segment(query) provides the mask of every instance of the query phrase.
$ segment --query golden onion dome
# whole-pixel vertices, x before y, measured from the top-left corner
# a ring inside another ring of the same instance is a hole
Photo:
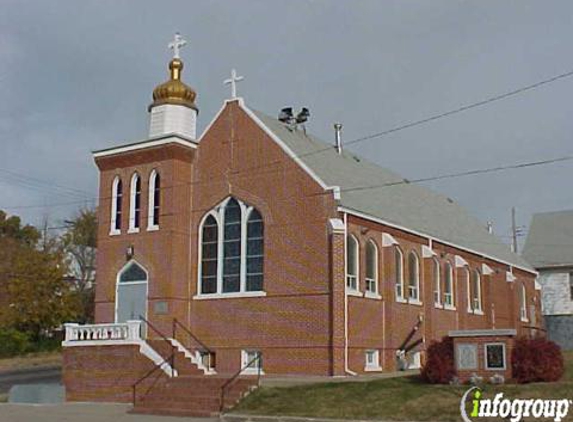
[[[167,104],[181,105],[189,107],[197,111],[198,110],[194,102],[196,97],[196,92],[190,87],[185,84],[181,81],[181,75],[183,68],[183,63],[179,58],[174,58],[169,64],[170,73],[171,77],[170,80],[159,85],[153,90],[153,103],[149,106],[149,110],[155,106]]]

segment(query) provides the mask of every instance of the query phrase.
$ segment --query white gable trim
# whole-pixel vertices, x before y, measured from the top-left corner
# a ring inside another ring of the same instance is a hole
[[[481,257],[490,259],[510,267],[512,266],[534,275],[538,275],[538,272],[521,266],[516,266],[498,258],[464,247],[458,245],[448,241],[442,240],[426,234],[410,229],[404,227],[370,215],[345,207],[340,206],[337,211],[352,215],[395,228],[427,239],[436,242],[462,250]]]
[[[506,271],[506,281],[508,282],[512,282],[516,281],[517,278],[515,277],[511,271]]]
[[[540,291],[542,290],[542,286],[538,281],[536,278],[535,283],[535,289],[536,291]]]
[[[287,155],[291,158],[316,182],[325,190],[334,190],[336,196],[336,191],[335,187],[330,187],[308,166],[273,132],[244,104],[243,98],[239,98],[238,101],[240,108],[274,141],[283,149]]]
[[[431,247],[426,245],[422,245],[422,257],[425,258],[431,258],[438,255],[433,251]]]
[[[393,236],[387,233],[383,233],[382,236],[382,247],[390,247],[396,245],[400,244],[399,243]]]

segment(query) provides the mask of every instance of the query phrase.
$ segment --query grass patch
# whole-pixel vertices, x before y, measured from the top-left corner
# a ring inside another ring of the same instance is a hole
[[[16,357],[0,359],[0,371],[4,371],[29,368],[40,366],[55,365],[62,365],[62,356],[60,351],[52,351],[50,352],[42,352],[32,353]]]
[[[469,386],[430,385],[422,382],[418,375],[399,378],[383,379],[366,382],[327,383],[281,388],[263,388],[250,395],[235,408],[232,412],[267,415],[302,416],[347,419],[375,419],[403,421],[448,421],[456,422],[460,420],[459,407],[460,399]],[[492,397],[499,392],[510,398],[573,398],[573,352],[564,353],[566,361],[566,373],[562,381],[555,383],[544,383],[520,385],[514,384],[499,386],[484,385],[484,398]]]

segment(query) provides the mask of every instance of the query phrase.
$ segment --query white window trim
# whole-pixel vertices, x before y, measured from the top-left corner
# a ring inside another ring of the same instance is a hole
[[[434,307],[441,309],[443,308],[442,298],[441,279],[441,264],[437,258],[433,258],[432,261],[434,266],[433,269],[433,286],[432,290],[434,302]],[[437,294],[437,301],[436,298],[436,292]],[[437,285],[437,290],[436,288]]]
[[[482,283],[481,274],[475,269],[473,274],[475,278],[474,281],[476,281],[474,288],[476,289],[475,295],[472,299],[473,303],[473,313],[477,315],[484,315],[483,311],[482,294]],[[477,300],[477,306],[475,306],[475,301]]]
[[[382,368],[380,364],[380,355],[379,350],[375,349],[365,350],[365,364],[364,371],[367,372],[377,372],[382,371]],[[373,364],[369,364],[368,361],[368,354],[370,353],[374,353],[374,357],[375,363]]]
[[[411,286],[409,278],[413,276],[408,272],[408,290],[407,303],[420,306],[422,305],[421,296],[420,269],[420,259],[415,251],[412,250],[408,255],[408,270],[410,273],[410,256],[414,256],[416,261],[416,278],[415,282],[416,298],[410,297],[410,288]]]
[[[139,227],[135,227],[135,207],[136,185],[136,181],[141,178],[136,171],[131,177],[130,186],[130,190],[129,213],[129,218],[128,233],[139,233],[140,229]],[[139,222],[141,226],[141,196],[140,199],[140,220]]]
[[[374,278],[370,278],[366,277],[366,287],[364,297],[375,299],[381,299],[381,295],[379,293],[379,251],[377,246],[375,242],[371,239],[367,242],[365,251],[367,272],[368,270],[368,247],[372,245],[374,252]],[[369,290],[368,287],[370,281],[374,286],[374,290]]]
[[[456,301],[455,295],[456,289],[455,276],[453,267],[450,262],[446,262],[445,267],[447,267],[447,277],[443,279],[446,281],[449,276],[450,283],[450,290],[449,294],[450,294],[452,299],[450,304],[446,303],[445,297],[447,293],[447,289],[444,289],[444,309],[451,310],[456,310]],[[446,286],[446,283],[443,284]]]
[[[399,258],[400,266],[400,280],[395,279],[394,286],[394,291],[395,301],[399,303],[407,303],[407,300],[404,294],[405,293],[404,266],[404,255],[402,250],[396,245],[394,253],[399,255],[400,259]],[[395,254],[394,258],[394,276],[396,277],[397,273],[398,273],[396,264],[398,261]],[[397,288],[399,284],[401,288],[401,295],[398,295]]]
[[[470,268],[465,267],[464,266],[463,271],[465,271],[466,277],[467,297],[467,312],[471,314],[473,314],[473,305],[472,307],[473,298],[471,292],[471,273],[469,269]]]
[[[153,169],[151,173],[149,178],[148,193],[148,218],[147,231],[155,231],[159,229],[159,225],[153,223],[155,214],[155,190],[157,177],[159,174],[156,169]]]
[[[348,262],[348,248],[349,250],[348,238],[346,242],[346,248],[345,259],[347,263],[346,268],[346,275],[345,279],[346,293],[349,295],[363,297],[359,287],[360,277],[360,244],[357,238],[352,234],[350,234],[346,237],[353,239],[355,243],[356,249],[355,260],[355,264],[356,274],[351,276],[348,270],[349,267]],[[349,277],[354,277],[356,286],[355,288],[348,285],[348,281]]]
[[[113,236],[121,234],[121,230],[116,229],[117,217],[117,208],[118,186],[121,180],[119,176],[116,176],[113,181],[112,186],[112,199],[111,208],[110,231],[108,235]],[[123,190],[122,195],[123,197]]]
[[[525,286],[522,283],[521,287],[520,296],[520,321],[523,322],[529,322],[529,320],[527,314],[527,294]]]
[[[241,352],[241,369],[242,369],[241,373],[247,375],[256,375],[260,373],[261,375],[265,374],[262,365],[259,372],[259,366],[262,361],[262,354],[259,350],[251,349],[242,349]],[[248,352],[255,352],[261,354],[261,359],[257,361],[257,367],[251,367],[243,369],[249,362],[248,359]]]
[[[488,343],[484,344],[484,364],[485,370],[490,371],[503,371],[507,369],[507,358],[506,347],[505,343],[501,342],[491,342],[493,343]],[[490,346],[497,346],[500,345],[503,347],[504,363],[503,361],[504,365],[503,368],[490,368],[488,364],[487,351],[487,347]]]
[[[202,218],[199,225],[198,240],[198,251],[197,294],[192,298],[196,300],[245,298],[266,296],[265,290],[255,291],[246,291],[246,264],[247,222],[254,207],[244,204],[241,200],[232,197],[228,197],[206,214]],[[223,292],[223,269],[224,249],[223,244],[225,207],[231,199],[235,199],[241,208],[241,239],[240,292]],[[217,223],[218,234],[217,265],[217,293],[202,293],[201,289],[202,287],[202,247],[203,227],[205,222],[209,216],[213,216]]]

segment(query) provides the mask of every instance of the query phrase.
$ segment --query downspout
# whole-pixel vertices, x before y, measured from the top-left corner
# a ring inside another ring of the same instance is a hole
[[[350,375],[355,376],[358,374],[349,369],[348,362],[349,343],[348,334],[348,296],[346,286],[347,262],[347,236],[348,232],[347,217],[347,213],[344,213],[344,300],[344,335],[345,339],[344,358],[344,364],[345,372]]]

